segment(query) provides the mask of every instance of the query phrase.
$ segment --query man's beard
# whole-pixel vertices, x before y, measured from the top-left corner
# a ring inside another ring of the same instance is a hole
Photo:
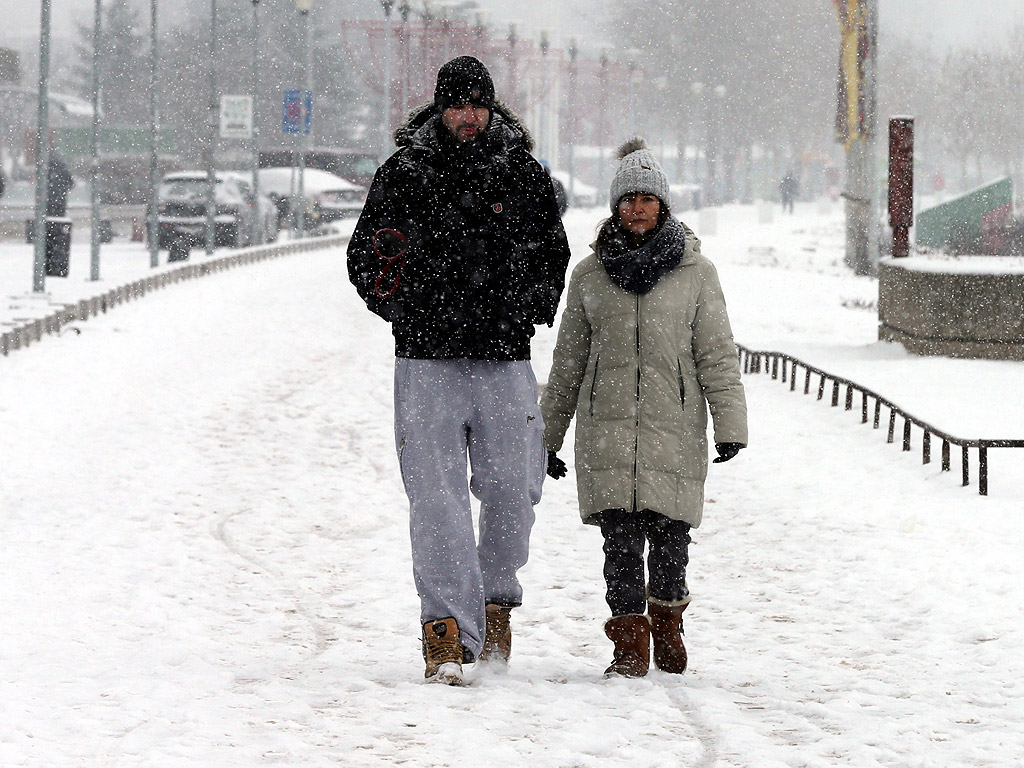
[[[461,142],[466,142],[475,141],[482,133],[482,129],[477,125],[469,123],[463,123],[455,127],[455,138]]]

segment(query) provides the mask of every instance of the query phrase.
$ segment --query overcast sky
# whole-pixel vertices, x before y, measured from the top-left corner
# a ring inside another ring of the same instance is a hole
[[[880,22],[884,32],[904,34],[939,47],[984,45],[989,41],[998,40],[1002,31],[1017,23],[1024,24],[1024,0],[880,0]],[[543,26],[560,31],[563,37],[578,33],[582,8],[592,8],[599,3],[592,0],[478,0],[479,5],[488,9],[490,23],[506,28],[509,19],[516,19],[535,30]],[[9,35],[38,37],[40,18],[40,0],[0,0],[0,11],[5,23],[0,39],[8,39]],[[51,0],[52,25],[55,34],[70,34],[75,19],[91,19],[92,0]],[[378,0],[365,0],[369,10],[379,10]],[[148,10],[148,2],[139,0],[141,6]],[[169,0],[159,0],[164,7]]]

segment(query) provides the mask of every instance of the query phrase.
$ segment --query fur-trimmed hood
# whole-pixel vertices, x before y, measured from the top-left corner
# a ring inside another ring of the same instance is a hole
[[[440,113],[432,101],[410,111],[403,123],[396,128],[393,136],[395,143],[398,147],[410,146],[417,142],[416,134],[434,118],[440,119]],[[493,129],[503,126],[511,131],[519,141],[527,152],[533,152],[534,142],[528,129],[508,106],[501,102],[496,100],[491,111],[491,120],[485,135]]]

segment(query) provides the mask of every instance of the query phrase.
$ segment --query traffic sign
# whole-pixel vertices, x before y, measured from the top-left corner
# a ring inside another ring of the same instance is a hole
[[[311,91],[301,91],[297,89],[284,90],[282,125],[283,133],[311,133],[312,101]]]
[[[252,97],[241,95],[222,95],[220,99],[220,137],[225,138],[247,139],[252,137],[253,118]]]

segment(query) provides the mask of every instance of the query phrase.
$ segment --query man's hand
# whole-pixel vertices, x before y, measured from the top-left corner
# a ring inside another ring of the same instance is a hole
[[[744,444],[732,442],[716,443],[715,446],[719,456],[713,460],[713,463],[720,463],[728,461],[736,456],[741,449],[745,447]]]
[[[563,477],[567,474],[567,469],[565,464],[557,455],[555,451],[549,450],[548,453],[547,467],[546,471],[548,475],[554,479],[559,479]]]
[[[373,234],[373,249],[384,262],[374,285],[374,291],[379,298],[386,299],[392,296],[398,288],[401,280],[401,270],[405,266],[406,244],[407,237],[400,231],[384,227]]]

